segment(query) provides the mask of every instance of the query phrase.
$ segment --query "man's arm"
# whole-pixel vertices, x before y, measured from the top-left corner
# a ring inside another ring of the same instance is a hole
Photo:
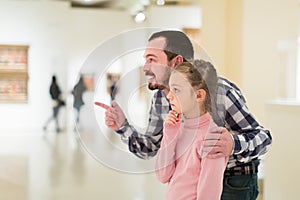
[[[126,143],[128,143],[129,150],[138,157],[143,159],[147,159],[156,155],[157,152],[160,147],[161,142],[163,133],[163,124],[165,116],[167,115],[170,109],[169,103],[166,98],[164,92],[159,90],[155,94],[152,100],[149,118],[148,126],[145,134],[139,132],[132,126],[128,123],[125,122],[120,129],[115,132],[121,134],[121,139]]]
[[[270,132],[262,127],[256,120],[247,107],[246,102],[243,96],[240,91],[235,85],[224,79],[220,79],[221,83],[223,83],[223,89],[225,89],[225,93],[226,95],[224,99],[226,128],[231,132],[234,143],[233,146],[233,155],[238,161],[242,162],[246,162],[266,153],[267,152],[267,148],[272,142],[272,138]]]
[[[246,102],[241,92],[234,84],[223,78],[219,78],[218,84],[217,105],[218,114],[214,120],[220,126],[225,126],[226,128],[217,127],[217,129],[211,130],[205,139],[203,146],[203,152],[205,156],[207,153],[209,158],[218,158],[226,156],[232,156],[229,160],[230,165],[235,165],[235,161],[243,162],[247,162],[256,158],[266,153],[268,148],[272,142],[272,138],[270,132],[262,127],[256,120],[250,112],[246,104]]]

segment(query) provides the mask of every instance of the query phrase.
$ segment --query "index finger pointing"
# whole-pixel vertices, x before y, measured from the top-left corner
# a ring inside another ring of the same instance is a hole
[[[103,108],[107,110],[108,109],[111,107],[103,103],[99,102],[95,102],[95,106],[96,105]]]

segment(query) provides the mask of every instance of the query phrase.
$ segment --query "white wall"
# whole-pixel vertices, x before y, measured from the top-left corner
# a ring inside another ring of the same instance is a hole
[[[155,6],[150,8],[149,11],[149,16],[150,22],[148,22],[150,26],[155,27],[165,28],[180,29],[187,27],[190,28],[200,28],[202,25],[202,14],[200,6],[192,5],[190,6],[181,6],[183,7],[175,6]]]
[[[118,34],[122,31],[130,30],[131,28],[135,28],[135,24],[133,23],[131,18],[127,13],[119,11],[113,10],[82,9],[74,9],[74,8],[69,11],[71,19],[69,26],[70,26],[69,39],[69,50],[70,54],[69,61],[69,67],[70,65],[69,74],[70,82],[74,83],[74,79],[85,61],[87,59],[91,52],[105,41],[106,41]]]
[[[212,60],[212,62],[217,69],[219,74],[224,74],[225,70],[226,62],[226,38],[227,32],[226,34],[227,28],[226,23],[227,17],[226,19],[227,13],[226,14],[227,4],[227,0],[201,0],[201,6],[203,17],[203,22],[201,30],[201,43],[202,47],[206,50],[208,55]]]
[[[287,78],[280,72],[286,70],[284,66],[280,65],[280,60],[278,46],[278,42],[289,40],[297,41],[299,25],[299,5],[297,0],[288,0],[284,1],[280,0],[268,0],[264,1],[256,0],[244,0],[237,3],[233,0],[201,0],[201,8],[203,15],[203,25],[201,31],[202,44],[214,61],[219,73],[238,85],[242,91],[252,112],[263,126],[267,117],[264,108],[266,100],[278,98],[278,91],[294,78]]]
[[[29,45],[28,72],[29,70],[28,93],[28,104],[0,104],[1,115],[0,120],[2,125],[1,129],[30,129],[41,126],[42,124],[51,113],[51,104],[49,94],[49,88],[51,81],[51,77],[54,73],[58,75],[58,82],[65,91],[66,75],[66,44],[65,40],[66,36],[66,29],[68,17],[68,9],[66,4],[60,3],[52,3],[34,2],[25,2],[21,1],[15,2],[8,1],[6,2],[1,2],[0,13],[0,26],[1,28],[0,43],[9,44],[25,44]]]
[[[243,47],[242,51],[243,63],[242,71],[243,83],[243,88],[252,111],[263,124],[267,117],[265,114],[264,109],[266,100],[275,99],[277,95],[278,88],[275,87],[281,82],[284,84],[284,76],[283,79],[277,77],[279,65],[279,55],[277,47],[279,41],[293,39],[296,41],[298,35],[299,17],[299,5],[297,0],[287,0],[283,1],[279,0],[267,0],[263,1],[257,0],[244,0],[243,8],[244,12],[243,33]]]
[[[29,99],[27,104],[0,104],[0,109],[1,133],[5,133],[5,130],[21,130],[26,131],[41,130],[43,124],[52,113],[49,92],[48,93],[52,74],[56,74],[58,82],[62,89],[65,97],[69,94],[70,83],[68,87],[68,72],[72,78],[74,82],[82,62],[92,49],[102,41],[111,35],[116,34],[124,29],[132,27],[130,16],[123,12],[111,12],[84,10],[71,10],[67,2],[55,1],[9,1],[3,2],[2,0],[0,10],[0,24],[1,30],[0,43],[5,44],[25,44],[30,46],[29,50],[28,67],[29,71],[28,92]],[[108,23],[112,17],[118,23]],[[62,119],[65,119],[66,115],[64,110],[62,110]],[[67,120],[62,120],[63,123]]]
[[[267,154],[266,158],[264,198],[266,200],[280,200],[285,199],[294,200],[299,199],[299,184],[300,174],[296,172],[299,170],[300,163],[299,150],[299,142],[300,138],[298,124],[300,120],[300,104],[293,102],[286,103],[273,101],[267,104],[266,108],[266,112],[268,116],[267,123],[268,127],[271,127],[271,130],[273,138],[273,143],[269,153]]]

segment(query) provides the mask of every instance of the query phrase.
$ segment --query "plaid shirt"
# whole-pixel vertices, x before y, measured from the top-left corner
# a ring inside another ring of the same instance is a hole
[[[245,163],[250,161],[267,152],[267,147],[272,143],[272,138],[269,131],[260,126],[248,109],[246,102],[239,89],[234,84],[223,78],[219,78],[218,82],[217,103],[217,111],[219,118],[224,119],[222,125],[226,127],[232,134],[234,141],[234,148],[233,153],[230,157],[227,167],[232,167],[237,165],[240,163]],[[141,158],[146,159],[155,156],[160,146],[163,134],[163,122],[171,108],[168,100],[164,92],[159,89],[154,95],[152,101],[148,126],[145,134],[139,133],[137,131],[134,127],[127,123],[117,131],[121,136],[122,140],[129,144],[129,150],[137,156]],[[220,120],[219,122],[216,124],[220,125]]]

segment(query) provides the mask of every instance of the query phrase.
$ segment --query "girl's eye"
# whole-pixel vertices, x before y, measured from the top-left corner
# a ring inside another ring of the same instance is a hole
[[[178,93],[180,91],[176,88],[173,89],[174,93]]]

